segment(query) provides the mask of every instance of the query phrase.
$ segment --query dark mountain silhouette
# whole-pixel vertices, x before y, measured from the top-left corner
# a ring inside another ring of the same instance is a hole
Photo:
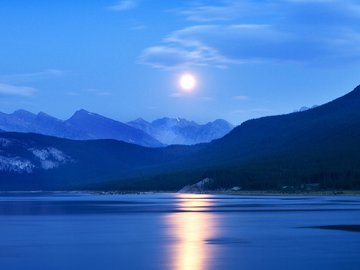
[[[322,188],[342,188],[351,189],[360,188],[360,85],[348,94],[331,102],[306,111],[276,116],[265,117],[248,121],[237,127],[224,137],[210,143],[191,146],[173,146],[162,148],[147,148],[110,140],[86,141],[73,141],[33,134],[7,133],[0,133],[0,185],[3,189],[66,188],[123,189],[152,190],[176,190],[187,184],[192,184],[207,177],[213,179],[214,187],[240,186],[246,189],[277,189],[285,185],[298,186],[309,183],[319,183]]]

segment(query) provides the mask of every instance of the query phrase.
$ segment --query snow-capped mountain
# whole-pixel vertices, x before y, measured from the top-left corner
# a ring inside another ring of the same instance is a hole
[[[163,118],[150,122],[140,118],[130,122],[124,123],[82,109],[77,111],[68,120],[61,120],[42,112],[36,114],[23,110],[18,110],[10,114],[0,113],[0,130],[11,132],[28,132],[64,138],[79,140],[113,139],[149,147],[160,147],[165,145],[178,144],[190,145],[200,143],[209,142],[215,139],[222,137],[232,130],[233,126],[224,120],[219,119],[202,125],[182,118]]]
[[[209,142],[215,139],[222,137],[232,130],[233,126],[225,120],[219,119],[202,125],[182,118],[169,118],[165,117],[165,118],[158,119],[151,122],[148,122],[141,118],[135,120],[127,123],[128,125],[142,130],[158,140],[164,144],[181,144],[190,145],[200,143]]]
[[[161,143],[146,133],[140,130],[125,124],[100,115],[83,110],[77,111],[70,119],[63,121],[42,112],[36,114],[23,110],[18,110],[11,114],[0,113],[0,129],[13,132],[29,132],[36,133],[64,138],[83,140],[96,139],[114,139],[149,147],[158,147],[163,145]]]

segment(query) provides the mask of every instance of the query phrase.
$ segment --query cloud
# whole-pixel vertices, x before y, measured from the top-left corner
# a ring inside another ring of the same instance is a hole
[[[140,57],[141,62],[157,68],[171,69],[172,68],[180,68],[184,66],[214,66],[220,68],[225,68],[229,65],[256,62],[265,58],[264,54],[274,53],[273,47],[291,37],[284,33],[279,32],[266,25],[249,25],[231,25],[227,26],[215,25],[204,25],[188,27],[174,32],[164,39],[164,45],[160,46],[156,46],[145,49]]]
[[[241,60],[227,57],[220,53],[216,47],[208,45],[206,39],[209,38],[213,38],[208,34],[222,29],[212,25],[203,25],[201,26],[192,26],[172,33],[164,39],[164,45],[149,47],[143,51],[140,57],[140,61],[141,63],[150,65],[156,68],[169,69],[173,69],[182,68],[188,66],[207,66],[211,65],[220,68],[224,68],[231,64],[237,64],[241,63]],[[206,38],[201,38],[201,35]]]
[[[36,89],[31,87],[23,86],[18,86],[7,84],[0,83],[0,95],[4,95],[21,96],[26,97],[31,96],[35,93]]]
[[[152,47],[145,49],[140,57],[140,63],[147,64],[151,66],[156,68],[167,69],[174,69],[183,68],[187,66],[202,66],[215,65],[219,68],[223,68],[227,65],[235,62],[235,60],[228,59],[218,53],[215,49],[200,44],[197,46],[186,47],[158,46]]]
[[[47,79],[61,77],[66,73],[62,70],[56,69],[47,69],[42,71],[29,73],[12,74],[8,75],[0,75],[0,80],[4,82],[19,83],[25,83],[37,81]]]
[[[356,61],[360,61],[360,4],[350,0],[317,1],[313,0],[270,0],[265,3],[257,1],[227,1],[220,5],[197,5],[176,11],[187,20],[196,22],[197,24],[174,31],[165,36],[158,44],[145,49],[140,56],[140,62],[156,68],[173,69],[191,66],[211,66],[219,68],[225,68],[231,65],[271,62],[282,63],[294,62],[310,65],[318,65],[345,64]]]
[[[138,1],[134,0],[123,0],[114,5],[109,7],[110,10],[117,11],[119,12],[126,11],[136,8],[138,5]]]
[[[192,21],[198,22],[221,21],[228,20],[230,19],[238,16],[236,9],[231,9],[227,6],[197,6],[191,8],[180,10],[179,9],[178,14],[185,16],[187,20]]]
[[[186,50],[179,48],[168,46],[153,46],[155,47],[150,47],[144,50],[141,55],[139,59],[141,63],[150,65],[156,68],[162,68],[164,69],[177,67],[185,65],[189,62],[192,62],[192,53]]]
[[[29,73],[24,73],[4,75],[0,75],[0,95],[24,96],[25,97],[31,96],[37,92],[35,88],[27,86],[19,86],[19,84],[23,84],[33,82],[54,78],[61,77],[66,73],[62,70],[56,69],[47,69],[42,71]]]
[[[260,5],[256,5],[253,1],[246,1],[219,1],[219,4],[215,5],[206,5],[200,3],[181,9],[174,10],[177,14],[185,17],[189,21],[193,21],[197,23],[206,23],[214,21],[225,21],[234,20],[238,18],[250,16],[248,15],[253,14],[263,15],[263,11],[268,10],[271,4],[264,2]]]
[[[204,4],[200,2],[181,9],[176,9],[175,12],[179,15],[185,17],[186,20],[198,23],[206,23],[218,21],[227,21],[236,20],[257,21],[265,19],[282,18],[286,18],[294,12],[298,12],[302,13],[303,17],[301,21],[307,20],[307,16],[313,14],[325,16],[329,15],[330,17],[335,13],[342,13],[344,10],[348,15],[359,12],[359,5],[358,1],[352,0],[270,0],[266,1],[244,0],[240,1],[232,0],[222,1],[218,1],[218,4]]]

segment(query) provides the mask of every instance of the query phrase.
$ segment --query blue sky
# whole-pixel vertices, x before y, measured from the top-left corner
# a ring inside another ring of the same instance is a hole
[[[0,111],[9,112],[21,108],[36,112],[43,111],[63,119],[68,118],[76,110],[82,108],[124,121],[142,117],[149,120],[165,116],[182,117],[202,122],[223,118],[237,125],[247,119],[263,116],[291,112],[301,107],[324,103],[346,93],[360,83],[360,1],[342,0],[227,0],[209,1],[175,0],[169,1],[157,0],[91,1],[3,0],[0,9]],[[184,72],[192,73],[198,78],[198,85],[193,93],[184,93],[178,88],[177,78]]]

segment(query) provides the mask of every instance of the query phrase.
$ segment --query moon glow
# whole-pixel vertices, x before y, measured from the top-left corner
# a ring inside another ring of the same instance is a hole
[[[182,75],[181,76],[179,80],[179,84],[182,90],[189,92],[190,92],[195,88],[196,84],[196,78],[191,74],[187,73]]]

